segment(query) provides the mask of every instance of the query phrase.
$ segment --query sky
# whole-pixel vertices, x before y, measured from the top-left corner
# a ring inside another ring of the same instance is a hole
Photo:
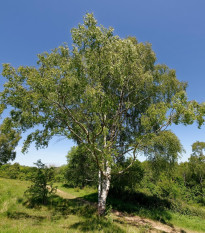
[[[61,45],[66,41],[71,48],[72,43],[70,30],[74,27],[83,22],[83,16],[87,13],[93,12],[99,24],[107,27],[112,26],[115,30],[115,34],[123,38],[130,36],[135,36],[141,42],[150,42],[157,57],[157,63],[163,63],[176,70],[177,78],[181,81],[188,81],[188,86],[187,91],[189,99],[194,99],[200,102],[205,102],[205,96],[204,92],[205,84],[205,32],[204,28],[205,22],[205,13],[204,15],[205,4],[205,0],[143,0],[82,0],[17,0],[9,0],[5,1],[1,1],[0,12],[0,74],[2,71],[2,63],[9,63],[15,67],[22,65],[36,66],[37,54],[53,49]],[[33,144],[26,155],[21,153],[22,139],[16,149],[17,155],[15,162],[25,165],[31,166],[39,159],[48,165],[52,165],[59,166],[66,163],[66,155],[74,143],[64,138],[59,138],[55,137],[51,141],[47,149],[36,150]],[[187,127],[180,125],[171,128],[179,138],[186,151],[182,156],[180,161],[186,161],[191,153],[191,144],[197,141],[205,141],[205,125],[199,130],[196,124]],[[1,74],[0,79],[0,91],[2,91],[5,80]]]

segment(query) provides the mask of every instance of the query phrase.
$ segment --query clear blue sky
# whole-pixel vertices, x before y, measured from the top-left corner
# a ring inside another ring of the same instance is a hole
[[[112,26],[120,37],[132,36],[136,36],[138,40],[143,42],[147,41],[151,43],[158,59],[157,62],[166,64],[171,68],[176,69],[178,79],[189,82],[188,93],[189,99],[194,99],[201,102],[205,101],[205,96],[204,92],[205,84],[205,13],[204,15],[205,4],[205,0],[172,0],[168,1],[164,0],[105,0],[101,1],[97,0],[77,0],[73,1],[63,0],[7,0],[1,1],[0,12],[0,63],[10,63],[16,67],[20,65],[35,65],[37,60],[37,54],[50,50],[66,42],[70,45],[72,44],[70,30],[83,20],[83,16],[88,12],[93,12],[99,23],[107,27]],[[15,161],[27,165],[31,165],[39,159],[40,157],[44,163],[59,165],[66,163],[65,156],[73,143],[64,139],[54,138],[47,149],[38,151],[32,146],[27,154],[23,155],[20,152],[21,142],[17,148],[17,157]],[[186,151],[182,159],[183,161],[187,159],[191,152],[191,144],[197,140],[201,141],[205,141],[205,126],[199,131],[195,125],[186,127],[182,126],[177,126],[172,128],[181,141]],[[1,76],[0,83],[0,91],[3,87],[4,79]],[[3,67],[0,64],[0,73]]]

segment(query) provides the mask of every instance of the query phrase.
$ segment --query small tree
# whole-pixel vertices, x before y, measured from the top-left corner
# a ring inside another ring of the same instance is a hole
[[[32,184],[27,190],[26,189],[25,195],[28,199],[28,200],[31,205],[42,204],[47,204],[49,196],[54,193],[55,193],[56,189],[56,187],[53,187],[54,174],[54,170],[51,166],[51,168],[46,167],[45,164],[42,163],[41,160],[39,160],[34,164],[37,166],[37,170],[33,175],[31,178]]]

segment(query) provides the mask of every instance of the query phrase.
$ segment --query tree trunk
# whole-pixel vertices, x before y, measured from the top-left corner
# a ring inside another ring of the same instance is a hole
[[[110,185],[111,172],[111,168],[108,161],[104,158],[103,165],[103,173],[99,168],[98,185],[98,215],[101,216],[105,214],[106,208],[106,202]],[[104,139],[104,147],[106,150],[107,144],[107,137],[106,132],[105,130]],[[104,115],[104,119],[106,122],[106,115]]]
[[[105,214],[106,206],[106,201],[108,194],[108,193],[110,186],[110,179],[111,169],[110,167],[106,167],[106,171],[104,175],[100,170],[99,173],[98,179],[99,177],[98,184],[98,214],[101,216]]]

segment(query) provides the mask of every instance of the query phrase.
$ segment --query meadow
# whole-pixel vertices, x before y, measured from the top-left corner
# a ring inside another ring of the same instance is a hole
[[[50,232],[56,233],[65,232],[134,232],[138,232],[142,229],[136,230],[136,227],[128,226],[122,222],[113,222],[112,218],[103,219],[99,219],[96,214],[96,208],[78,199],[78,196],[82,196],[83,193],[73,190],[72,195],[72,199],[64,199],[58,196],[53,196],[51,202],[46,206],[41,206],[34,208],[29,208],[24,201],[24,192],[30,183],[25,181],[16,180],[0,178],[0,232],[5,233],[10,233],[21,232],[25,233]]]
[[[108,212],[106,218],[98,218],[96,211],[96,206],[97,194],[95,189],[91,188],[86,188],[82,189],[76,188],[68,188],[59,183],[57,193],[50,198],[48,205],[42,205],[32,208],[27,204],[24,196],[24,192],[30,184],[30,182],[10,179],[0,178],[0,232],[7,233],[24,232],[22,233],[53,232],[109,232],[139,232],[143,233],[150,232],[169,232],[168,229],[175,229],[175,232],[205,232],[205,210],[201,207],[194,207],[187,209],[187,213],[182,213],[164,208],[164,210],[155,208],[150,208],[144,204],[140,205],[134,201],[126,202],[122,200],[110,197],[108,200]],[[163,231],[157,229],[164,226]],[[144,223],[140,221],[144,218]]]

